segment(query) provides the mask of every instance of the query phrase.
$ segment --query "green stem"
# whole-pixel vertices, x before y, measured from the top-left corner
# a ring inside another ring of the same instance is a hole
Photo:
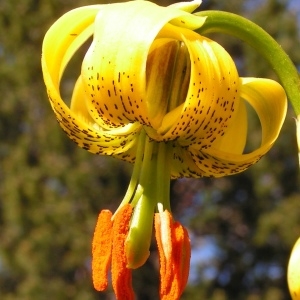
[[[138,184],[139,182],[142,166],[144,154],[146,135],[146,133],[143,129],[140,134],[139,134],[137,151],[136,152],[136,157],[131,177],[130,182],[125,195],[121,203],[116,211],[114,215],[115,216],[116,214],[123,205],[133,201],[133,199],[136,195],[140,195],[142,192],[139,188]]]
[[[154,178],[153,177],[154,174],[150,171],[153,167],[152,158],[153,160],[153,151],[155,151],[154,147],[155,143],[149,141],[149,137],[147,135],[143,141],[144,143],[142,161],[140,165],[139,164],[140,174],[138,181],[137,191],[141,191],[143,194],[145,189],[149,184],[151,184]],[[141,196],[141,194],[140,193],[136,194],[136,192],[132,199],[132,205],[135,206],[139,200]],[[144,134],[146,135],[145,131],[143,130]]]
[[[238,38],[242,40],[251,46],[256,50],[269,62],[279,78],[281,83],[284,88],[297,116],[300,115],[300,83],[298,71],[289,57],[277,42],[267,33],[260,27],[252,22],[240,16],[231,13],[218,11],[203,11],[194,14],[203,17],[207,16],[207,18],[204,24],[197,32],[202,35],[210,33],[217,32],[228,34]]]

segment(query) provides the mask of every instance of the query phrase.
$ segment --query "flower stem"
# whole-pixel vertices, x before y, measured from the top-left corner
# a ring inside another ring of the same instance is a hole
[[[171,151],[172,147],[171,143],[167,143],[161,142],[158,147],[157,170],[156,169],[157,175],[156,184],[158,185],[156,186],[157,192],[157,203],[161,203],[163,205],[163,209],[167,209],[171,213],[170,198],[170,163],[169,156],[171,155]]]
[[[292,105],[296,115],[300,115],[300,83],[298,71],[289,57],[278,43],[266,32],[259,26],[252,22],[240,16],[230,13],[218,11],[204,11],[196,13],[197,16],[208,17],[207,18],[203,26],[196,31],[200,34],[203,35],[210,33],[217,32],[228,34],[238,38],[242,40],[251,46],[261,54],[270,64],[278,76],[283,86]]]
[[[141,195],[142,191],[139,187],[138,183],[139,183],[140,174],[141,174],[143,160],[145,147],[146,134],[144,130],[142,130],[139,135],[137,151],[136,152],[136,157],[131,177],[130,182],[125,195],[121,203],[115,213],[113,217],[114,218],[116,214],[122,207],[124,205],[130,202],[135,198],[140,198],[135,196],[140,195]]]

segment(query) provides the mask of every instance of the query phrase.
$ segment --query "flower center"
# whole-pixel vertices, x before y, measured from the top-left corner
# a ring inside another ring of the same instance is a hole
[[[157,130],[161,125],[164,117],[167,113],[180,106],[185,101],[189,86],[191,65],[187,48],[183,42],[165,38],[159,38],[154,41],[150,49],[147,61],[146,70],[146,84],[147,106],[152,127]]]

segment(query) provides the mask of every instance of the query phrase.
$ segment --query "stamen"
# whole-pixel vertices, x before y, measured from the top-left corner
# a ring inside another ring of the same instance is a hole
[[[171,214],[166,210],[166,211],[155,214],[155,229],[160,261],[160,300],[175,300],[179,299],[186,285],[188,279],[191,248],[187,230],[178,222],[173,222]]]
[[[155,214],[155,234],[158,248],[160,264],[160,295],[162,300],[164,296],[168,294],[171,286],[172,280],[172,268],[170,264],[172,259],[171,258],[172,251],[171,246],[172,248],[171,233],[171,215],[167,211],[163,211],[165,212]]]
[[[176,279],[174,282],[178,287],[176,285],[176,290],[178,294],[178,298],[181,295],[187,283],[189,272],[191,249],[190,242],[187,230],[179,222],[175,222],[173,225],[172,235],[173,245],[173,255],[175,272],[174,272]]]
[[[112,283],[117,299],[123,300],[134,300],[134,295],[132,285],[132,271],[126,267],[127,265],[127,260],[125,250],[125,241],[128,234],[129,228],[129,223],[132,215],[133,207],[129,204],[125,204],[118,212],[115,216],[113,227],[113,236],[112,259]]]
[[[112,236],[112,224],[113,224],[111,220],[112,214],[109,210],[102,210],[99,214],[94,233],[92,244],[92,275],[94,288],[98,291],[102,291],[106,289],[108,284],[107,275],[111,260]]]
[[[191,249],[191,243],[189,235],[187,229],[184,227],[182,227],[184,231],[184,236],[182,252],[182,259],[183,263],[181,264],[182,268],[182,272],[181,289],[181,293],[183,292],[188,281],[190,269]]]

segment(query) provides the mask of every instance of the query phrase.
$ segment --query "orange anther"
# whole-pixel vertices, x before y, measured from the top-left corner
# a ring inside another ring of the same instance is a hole
[[[180,297],[186,285],[188,277],[189,271],[191,248],[187,230],[178,222],[173,222],[172,215],[167,211],[166,211],[155,214],[155,230],[160,262],[160,300],[178,300]]]
[[[126,204],[118,211],[115,217],[113,225],[113,237],[112,260],[112,283],[116,296],[117,300],[130,300],[134,299],[134,295],[132,285],[132,270],[127,268],[127,260],[125,250],[125,241],[129,231],[129,225],[133,209],[133,208],[130,204]]]
[[[108,268],[109,268],[111,260],[112,238],[112,224],[113,224],[111,220],[112,214],[109,210],[102,210],[99,215],[94,233],[92,244],[92,275],[94,288],[99,291],[105,290],[108,284],[107,277]]]

